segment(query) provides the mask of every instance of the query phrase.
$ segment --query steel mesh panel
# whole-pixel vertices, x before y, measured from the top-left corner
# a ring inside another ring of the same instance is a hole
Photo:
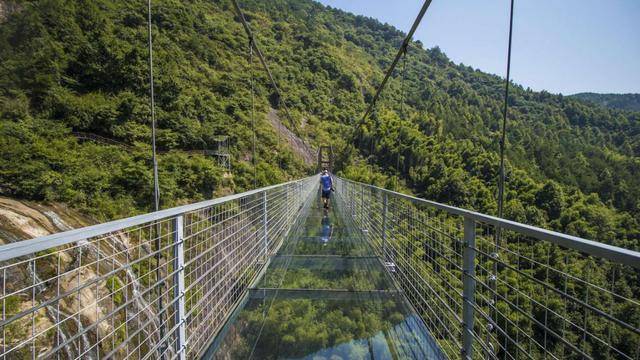
[[[631,284],[637,282],[638,270],[626,264],[637,262],[638,254],[624,249],[591,244],[586,240],[418,199],[360,183],[338,179],[337,199],[343,209],[364,233],[378,256],[388,263],[388,270],[404,294],[418,312],[445,354],[451,358],[466,357],[470,351],[473,358],[511,359],[528,358],[581,359],[585,358],[636,359],[640,358],[640,302],[637,296],[638,287]],[[465,256],[471,256],[471,263],[465,264]],[[473,317],[465,321],[465,310]],[[627,293],[629,284],[635,293]]]
[[[94,358],[144,359],[197,357],[219,330],[264,265],[267,257],[273,255],[291,227],[307,198],[316,187],[317,177],[300,180],[214,200],[11,244],[0,247],[0,273],[3,287],[0,302],[2,306],[0,357],[4,359],[41,358],[76,359]]]

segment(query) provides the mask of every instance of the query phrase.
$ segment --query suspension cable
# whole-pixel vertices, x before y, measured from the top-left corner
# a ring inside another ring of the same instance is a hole
[[[240,19],[247,35],[249,37],[251,46],[255,49],[257,55],[264,69],[267,73],[273,88],[277,95],[279,99],[282,99],[282,95],[279,88],[265,59],[260,49],[257,44],[254,36],[237,1],[238,0],[232,0],[234,6],[238,16]],[[297,123],[293,119],[287,106],[284,100],[279,102],[283,107],[288,118],[291,124],[298,133]]]
[[[373,99],[369,105],[362,118],[360,123],[363,123],[372,111],[379,97],[381,92],[384,88],[389,78],[393,72],[399,61],[402,55],[405,51],[422,19],[428,8],[431,3],[431,0],[425,0],[423,5],[410,30],[405,38],[392,63],[386,73],[381,84],[378,87],[375,94]]]
[[[503,115],[502,131],[500,145],[500,176],[499,183],[498,206],[498,217],[502,218],[503,214],[504,182],[505,183],[504,159],[505,155],[506,139],[508,108],[509,89],[510,79],[511,54],[512,44],[513,18],[514,0],[511,0],[510,5],[510,12],[509,35],[508,42],[507,65],[505,85],[504,108]]]
[[[508,107],[510,76],[511,55],[512,43],[514,0],[510,0],[510,7],[509,30],[507,57],[507,66],[505,84],[504,105],[502,129],[500,144],[500,167],[498,197],[498,217],[502,219],[503,213],[505,174],[504,165],[505,155]],[[497,291],[498,261],[493,263],[493,276],[496,277],[496,281],[493,281],[491,286],[493,294],[493,301],[496,305],[498,300]],[[502,228],[497,226],[495,236],[495,244],[493,256],[497,258],[500,249]],[[492,317],[495,321],[499,315],[497,307],[494,307]]]
[[[257,188],[257,173],[256,150],[256,141],[255,114],[255,94],[254,83],[253,60],[253,51],[252,38],[249,41],[249,68],[250,76],[251,98],[251,112],[252,140],[252,161],[254,176],[253,182],[254,188]]]
[[[405,98],[405,89],[406,71],[406,67],[407,47],[405,47],[403,54],[403,65],[401,81],[401,98],[400,105],[401,109],[400,114],[401,120],[405,120],[405,108],[404,104]],[[396,168],[396,172],[400,173],[399,169],[400,165],[400,155],[402,147],[402,139],[399,133],[398,140],[398,150]]]
[[[160,195],[159,191],[158,170],[156,148],[156,128],[155,105],[154,82],[153,68],[152,27],[152,15],[151,0],[148,0],[148,62],[149,76],[150,98],[151,117],[152,135],[152,157],[153,167],[154,189],[154,205],[155,211],[159,210]]]
[[[277,133],[277,144],[278,164],[278,168],[282,168],[281,164],[282,160],[281,146],[282,134],[281,124],[276,123]],[[281,103],[281,98],[282,97],[278,96],[277,105],[279,107]]]
[[[401,101],[400,103],[401,111],[400,115],[403,120],[405,117],[405,108],[404,104],[405,98],[405,91],[406,69],[406,61],[407,56],[408,46],[404,48],[404,50],[402,58],[403,62],[402,68],[401,83]]]
[[[155,211],[159,211],[160,207],[160,196],[158,176],[158,167],[156,147],[156,128],[155,105],[153,59],[152,18],[152,7],[151,0],[147,0],[148,24],[148,57],[149,77],[152,138],[152,155],[153,169],[154,191],[154,205]],[[157,282],[156,289],[158,294],[157,298],[159,329],[159,338],[161,342],[165,334],[164,324],[163,298],[162,295],[165,290],[164,281],[161,280],[162,257],[161,248],[160,224],[156,222],[155,229],[155,242],[156,252],[155,256],[156,264],[155,274]],[[160,360],[165,358],[164,354],[168,347],[166,341],[163,341],[158,348]]]

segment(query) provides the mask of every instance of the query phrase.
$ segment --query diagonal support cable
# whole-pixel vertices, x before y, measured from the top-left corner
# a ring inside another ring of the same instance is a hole
[[[254,82],[253,59],[253,42],[254,41],[250,40],[249,49],[249,68],[250,76],[251,98],[251,115],[252,137],[252,155],[253,177],[253,182],[254,188],[257,188],[257,173],[256,150],[256,144],[257,136],[256,138],[255,115],[255,93]]]
[[[153,167],[154,195],[154,208],[156,212],[160,210],[160,193],[158,175],[158,166],[156,144],[156,125],[155,103],[154,80],[153,55],[152,16],[152,0],[147,0],[148,42],[148,62],[150,102],[152,133],[152,157]],[[165,335],[164,320],[165,316],[162,296],[158,296],[157,301],[159,325],[159,334],[158,338],[163,342],[158,347],[159,359],[164,360],[166,351],[168,348],[166,341],[162,341]],[[156,266],[155,273],[156,279],[162,279],[161,269],[161,265],[163,261],[161,249],[161,229],[158,222],[154,227],[156,237],[154,244],[157,250],[155,256]],[[164,281],[158,281],[155,287],[158,294],[165,293],[165,286]]]
[[[514,0],[510,0],[510,5],[509,26],[506,75],[505,83],[504,104],[502,131],[500,142],[500,164],[499,173],[498,196],[498,217],[503,218],[504,191],[505,183],[505,159],[506,137],[507,128],[509,91],[512,44],[513,23],[514,5]],[[501,243],[502,227],[496,227],[495,237],[494,254],[498,254],[501,247]],[[496,304],[498,300],[497,285],[497,280],[491,284],[491,289],[493,293],[493,300]],[[492,269],[494,276],[498,276],[499,267],[498,262],[494,262]],[[498,319],[499,313],[496,307],[490,315],[493,320]]]
[[[509,86],[510,82],[511,51],[512,45],[513,19],[514,0],[511,0],[510,7],[509,37],[508,40],[507,67],[505,83],[505,90],[504,105],[503,118],[502,131],[500,143],[500,172],[499,185],[498,208],[498,217],[502,218],[503,214],[503,208],[504,186],[505,179],[504,162],[506,142],[507,121],[508,113]]]
[[[245,31],[249,38],[250,44],[255,50],[258,57],[263,67],[267,73],[269,77],[270,81],[280,100],[280,104],[282,105],[289,120],[294,129],[298,132],[298,128],[297,125],[293,119],[287,106],[283,98],[279,88],[265,59],[260,49],[257,44],[254,36],[251,30],[237,1],[238,0],[232,0],[235,9],[237,14],[241,21]]]
[[[158,176],[158,168],[156,148],[156,123],[155,104],[154,81],[153,58],[152,20],[152,7],[151,0],[148,0],[147,4],[148,16],[148,61],[149,83],[150,99],[149,97],[151,114],[152,136],[152,155],[153,169],[154,191],[154,207],[155,211],[159,211],[160,203],[160,198]]]
[[[379,85],[372,101],[369,105],[362,118],[361,122],[365,121],[372,111],[377,101],[389,78],[390,77],[409,44],[423,17],[431,3],[431,0],[425,0],[425,1],[409,32],[408,32],[391,65],[387,71],[383,80],[381,84]]]

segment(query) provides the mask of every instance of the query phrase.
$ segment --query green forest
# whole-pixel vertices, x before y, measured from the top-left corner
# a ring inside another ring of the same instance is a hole
[[[152,24],[161,206],[166,208],[298,178],[315,172],[315,164],[305,162],[297,149],[289,145],[268,115],[274,112],[285,127],[316,150],[321,145],[331,145],[335,153],[335,173],[346,178],[493,215],[497,214],[497,190],[504,79],[452,61],[438,47],[426,49],[420,41],[411,42],[403,64],[397,68],[370,118],[360,121],[405,35],[402,31],[368,17],[358,16],[308,0],[245,0],[240,3],[282,92],[279,97],[256,58],[249,62],[249,41],[229,0],[154,0]],[[64,203],[102,222],[153,210],[153,188],[149,94],[146,1],[94,0],[0,0],[9,11],[0,18],[0,195],[44,203]],[[629,106],[602,106],[602,97],[567,96],[532,90],[516,83],[511,84],[506,154],[505,218],[638,251],[640,250],[640,113]],[[218,136],[229,136],[232,160],[230,175],[212,158],[197,151],[214,147]],[[638,300],[640,281],[637,271],[624,272],[619,291]],[[112,142],[85,141],[78,133],[91,133]],[[606,280],[614,269],[602,265],[593,271]],[[301,283],[310,274],[286,274]],[[637,307],[629,310],[631,321],[638,321]],[[255,87],[255,114],[252,110],[251,82]],[[257,139],[255,157],[252,152],[254,133]],[[283,103],[291,110],[291,118],[286,116]]]
[[[503,79],[452,62],[438,48],[426,49],[414,41],[407,52],[404,91],[400,71],[396,72],[372,116],[364,124],[358,121],[403,37],[403,32],[375,20],[350,14],[309,1],[244,1],[243,7],[293,116],[290,123],[257,60],[248,63],[248,40],[228,0],[215,1],[156,1],[153,20],[158,137],[161,152],[159,161],[162,207],[167,207],[253,187],[250,75],[256,75],[257,186],[302,176],[311,169],[285,144],[265,116],[274,107],[287,127],[314,146],[331,143],[336,153],[336,171],[350,178],[411,192],[425,198],[495,214]],[[64,202],[106,220],[150,210],[152,201],[145,2],[44,0],[35,2],[20,1],[0,28],[0,104],[1,130],[0,189],[7,196],[31,200]],[[528,90],[514,83],[510,104],[505,217],[633,249],[639,248],[640,189],[640,112],[608,109],[558,95]],[[215,135],[230,136],[233,177],[226,177],[213,160],[188,151],[213,147]],[[78,140],[73,132],[89,132],[128,144],[135,149]]]
[[[609,94],[587,93],[580,93],[572,95],[570,97],[597,104],[606,107],[617,109],[640,111],[640,94]]]

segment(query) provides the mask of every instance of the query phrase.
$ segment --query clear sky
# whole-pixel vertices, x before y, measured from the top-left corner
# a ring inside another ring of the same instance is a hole
[[[571,94],[579,92],[620,93],[640,93],[640,0],[515,0],[513,44],[512,49],[512,80],[535,90],[545,90],[555,93]],[[421,41],[429,48],[438,45],[453,61],[502,76],[506,75],[506,56],[508,33],[509,0],[433,0],[414,38]],[[423,0],[318,0],[322,3],[357,14],[369,16],[394,26],[405,32],[409,30],[422,4]]]

